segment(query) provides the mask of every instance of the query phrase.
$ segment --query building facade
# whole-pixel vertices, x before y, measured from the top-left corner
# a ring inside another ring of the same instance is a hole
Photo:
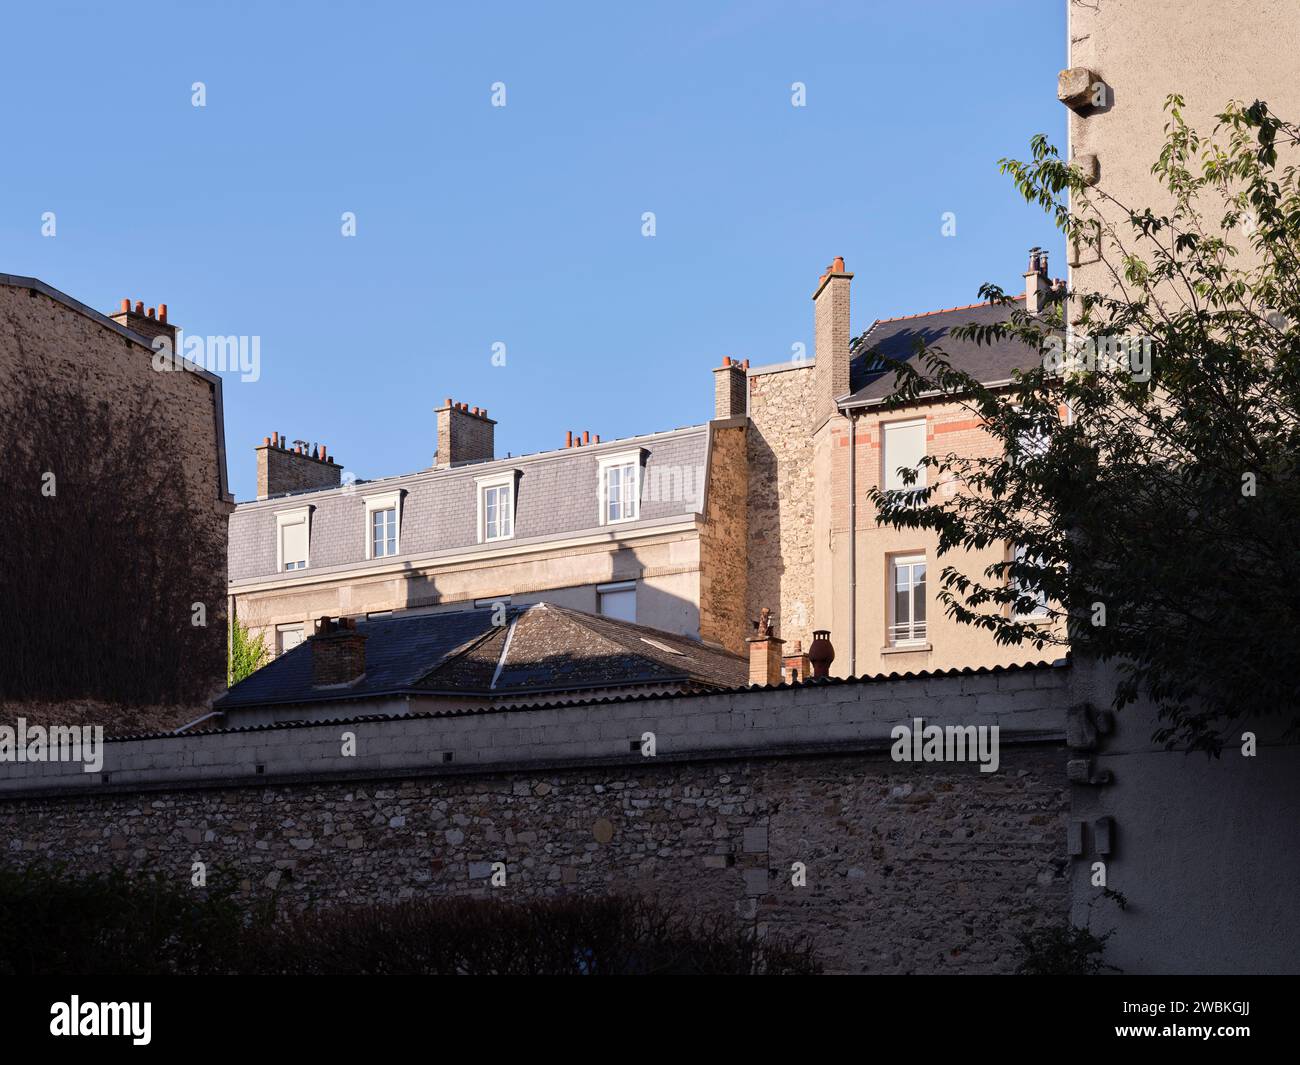
[[[7,576],[0,583],[0,630],[7,651],[0,659],[0,701],[4,715],[133,728],[183,724],[226,686],[226,537],[233,504],[226,481],[221,379],[184,360],[161,365],[153,346],[158,337],[176,339],[164,305],[151,309],[125,299],[116,314],[102,314],[35,278],[0,274],[0,438]]]
[[[742,570],[746,483],[744,418],[719,419],[707,424],[613,441],[569,436],[564,449],[503,459],[494,456],[494,423],[483,410],[449,401],[437,410],[439,450],[431,468],[414,474],[366,482],[341,484],[341,468],[321,446],[288,445],[277,433],[257,447],[259,500],[240,505],[231,519],[230,607],[277,655],[298,645],[320,616],[353,617],[547,602],[641,624],[745,652],[744,603],[729,592],[725,574]]]

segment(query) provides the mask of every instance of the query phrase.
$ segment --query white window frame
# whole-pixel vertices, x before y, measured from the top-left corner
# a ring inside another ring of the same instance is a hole
[[[479,544],[501,542],[514,539],[515,535],[517,512],[517,488],[520,470],[512,469],[502,472],[475,478],[477,502],[477,536]],[[509,500],[510,534],[487,537],[487,516],[486,497],[488,489],[508,488],[510,493]]]
[[[637,580],[627,580],[596,585],[596,613],[600,616],[611,617],[615,620],[626,620],[605,614],[601,609],[601,597],[606,594],[614,593],[614,594],[631,592],[634,604],[632,623],[636,623],[637,612],[636,608],[637,592]]]
[[[1023,585],[1020,581],[1013,577],[1009,577],[1009,585],[1018,595],[1033,596],[1037,597],[1039,605],[1036,609],[1028,613],[1023,613],[1017,610],[1015,604],[1011,604],[1011,620],[1019,622],[1041,622],[1049,620],[1050,616],[1046,593],[1041,589],[1034,589]],[[1010,554],[1010,561],[1016,561],[1018,557],[1023,556],[1026,549],[1021,545],[1013,545]]]
[[[627,523],[640,520],[640,507],[644,478],[644,466],[645,452],[643,448],[599,456],[598,461],[598,521],[601,526]],[[634,469],[636,485],[633,497],[635,505],[634,513],[614,518],[608,517],[607,495],[609,470],[631,465]]]
[[[889,455],[888,438],[890,430],[920,427],[922,431],[922,457],[927,456],[929,446],[927,420],[923,418],[888,422],[881,424],[881,487],[886,488],[899,467],[898,463],[890,460]],[[923,465],[918,465],[916,469],[918,477],[912,485],[898,485],[899,489],[906,491],[914,491],[927,487],[927,468]]]
[[[310,567],[311,527],[311,514],[313,507],[309,505],[276,512],[276,533],[277,573],[296,572]],[[307,545],[304,566],[293,570],[286,570],[284,556],[284,528],[300,523],[305,524]]]
[[[402,517],[402,503],[403,491],[399,489],[383,493],[372,494],[363,497],[365,512],[365,556],[368,561],[376,557],[391,558],[401,555]],[[372,515],[376,512],[389,509],[394,510],[396,526],[394,551],[392,555],[374,556]]]
[[[928,645],[929,635],[929,609],[926,603],[926,619],[922,624],[922,631],[917,634],[916,609],[916,583],[913,579],[910,583],[910,616],[908,626],[911,635],[900,639],[896,633],[898,622],[896,616],[896,603],[897,571],[900,566],[914,566],[918,564],[926,566],[926,583],[928,591],[929,566],[925,554],[904,554],[890,557],[888,561],[888,619],[887,642],[890,647],[922,647]]]
[[[299,642],[293,646],[300,646],[306,639],[306,626],[302,623],[289,623],[276,626],[276,656],[282,655],[293,648],[284,648],[284,635],[295,632],[299,635]]]

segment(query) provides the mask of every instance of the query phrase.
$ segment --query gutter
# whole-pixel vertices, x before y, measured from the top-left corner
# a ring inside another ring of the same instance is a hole
[[[857,493],[856,488],[856,427],[857,411],[852,409],[849,413],[849,496],[848,519],[849,543],[849,599],[848,622],[849,657],[849,676],[856,675],[856,599],[857,589],[856,534]]]

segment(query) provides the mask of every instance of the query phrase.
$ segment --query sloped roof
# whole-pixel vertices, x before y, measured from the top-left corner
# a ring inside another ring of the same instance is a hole
[[[894,360],[912,362],[916,359],[918,342],[929,348],[939,346],[954,366],[986,384],[1009,380],[1015,370],[1028,369],[1041,363],[1041,353],[1014,338],[987,345],[951,336],[952,329],[970,324],[985,325],[1008,321],[1021,296],[1004,305],[983,303],[876,321],[856,342],[850,354],[850,396],[840,400],[840,406],[857,406],[885,399],[895,386],[895,371],[891,368],[879,369],[875,356],[881,354]]]
[[[495,625],[493,609],[475,609],[365,621],[357,630],[366,634],[366,675],[350,688],[313,689],[310,642],[304,642],[245,679],[216,701],[213,709],[223,711],[247,707],[407,695],[452,694],[489,698],[583,689],[608,689],[666,683],[692,688],[729,688],[746,684],[748,663],[741,657],[679,635],[545,603],[506,609],[505,625]]]

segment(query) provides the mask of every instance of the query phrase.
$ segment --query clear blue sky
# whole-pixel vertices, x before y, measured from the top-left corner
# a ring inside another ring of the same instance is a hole
[[[1018,287],[1030,244],[1052,249],[1054,275],[1064,276],[1060,242],[1045,217],[1019,200],[996,160],[1028,154],[1029,137],[1044,131],[1064,150],[1065,111],[1055,99],[1055,76],[1065,60],[1065,0],[880,3],[692,3],[321,4],[301,2],[186,5],[62,2],[7,6],[0,50],[7,164],[0,169],[0,272],[33,275],[106,312],[126,297],[164,303],[188,335],[260,335],[262,375],[254,384],[226,374],[225,413],[231,486],[240,500],[254,495],[254,444],[272,431],[326,443],[344,467],[364,479],[426,468],[434,450],[434,408],[445,395],[491,410],[500,455],[552,449],[570,427],[612,438],[700,422],[711,416],[713,368],[725,353],[760,364],[788,359],[793,343],[812,345],[810,297],[821,269],[839,253],[853,272],[853,332],[881,317],[973,302],[983,280]],[[340,236],[342,212],[356,212],[358,236]],[[793,82],[807,84],[807,107],[791,107]],[[492,83],[505,82],[507,107],[491,107]],[[41,215],[56,212],[57,236],[41,236]],[[191,106],[191,85],[206,83],[206,108]],[[943,212],[956,213],[957,236],[941,236]],[[656,213],[657,236],[640,235],[645,211]],[[506,366],[491,365],[493,343],[506,344]]]

